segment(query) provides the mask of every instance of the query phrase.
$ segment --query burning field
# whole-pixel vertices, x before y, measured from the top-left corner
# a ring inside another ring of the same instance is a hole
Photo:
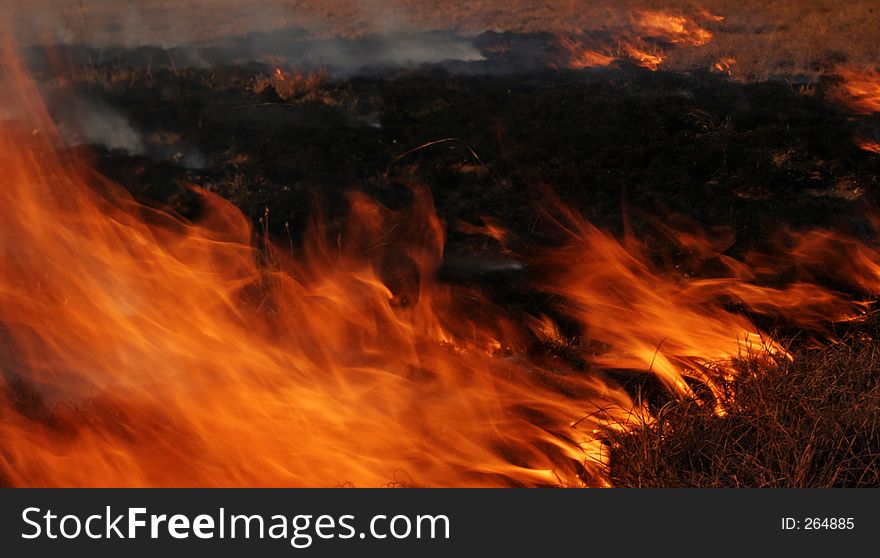
[[[704,2],[482,2],[434,9],[426,2],[147,2],[127,4],[97,1],[10,3],[3,15],[0,72],[0,486],[270,486],[859,487],[880,485],[880,90],[880,7],[871,2],[712,1]]]

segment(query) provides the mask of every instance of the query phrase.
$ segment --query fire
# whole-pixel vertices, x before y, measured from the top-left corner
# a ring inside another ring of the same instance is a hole
[[[239,210],[215,195],[195,189],[203,205],[198,222],[144,206],[64,150],[30,76],[13,55],[0,62],[0,102],[15,109],[15,119],[0,122],[2,236],[0,240],[0,337],[4,364],[0,378],[0,484],[19,486],[336,486],[380,486],[400,480],[429,486],[604,486],[607,457],[600,433],[651,419],[646,408],[596,369],[609,368],[656,375],[675,393],[690,397],[694,381],[710,387],[723,413],[723,381],[734,372],[733,361],[749,351],[786,359],[785,349],[728,304],[736,301],[756,314],[779,315],[808,326],[856,315],[864,307],[814,280],[823,269],[838,269],[857,290],[880,291],[880,257],[866,245],[829,232],[791,233],[780,241],[780,254],[795,267],[787,283],[779,285],[778,262],[766,254],[740,261],[724,255],[725,244],[691,226],[657,226],[680,252],[691,255],[683,268],[662,264],[655,249],[631,235],[619,240],[560,205],[558,223],[571,234],[566,246],[523,258],[544,271],[534,288],[556,294],[557,311],[573,319],[582,331],[570,333],[546,316],[516,317],[473,288],[445,284],[436,278],[444,257],[445,230],[426,188],[413,184],[410,208],[392,211],[358,193],[349,196],[350,216],[344,228],[332,231],[316,217],[302,249],[293,255],[266,242],[255,248],[253,227]],[[576,350],[585,367],[529,354],[533,337]],[[504,243],[510,233],[488,218],[482,226],[462,224],[462,230]],[[690,277],[710,260],[723,271],[708,278]]]
[[[855,144],[861,149],[873,153],[880,154],[880,142],[872,139],[860,136],[856,136],[854,139]]]
[[[814,283],[817,270],[837,268],[857,292],[876,293],[880,288],[880,255],[857,241],[827,231],[791,232],[779,240],[782,259],[755,253],[745,262],[723,255],[727,245],[690,226],[674,229],[658,224],[668,240],[679,252],[692,254],[696,264],[713,261],[726,272],[714,278],[687,277],[684,269],[653,266],[648,244],[630,236],[621,242],[589,223],[569,209],[558,206],[562,226],[571,233],[572,242],[566,247],[547,254],[545,264],[556,271],[545,288],[562,298],[565,312],[579,320],[590,343],[583,347],[582,359],[601,368],[652,371],[673,390],[685,396],[692,395],[690,384],[695,381],[707,386],[723,403],[723,381],[734,373],[733,362],[748,355],[772,358],[787,358],[786,350],[744,316],[726,309],[725,303],[738,302],[753,313],[783,317],[803,327],[820,330],[823,320],[844,320],[865,310],[862,305]],[[795,267],[797,279],[782,287],[773,286],[787,265]],[[547,326],[539,326],[547,336]]]
[[[360,195],[352,195],[348,229],[328,240],[317,222],[303,251],[295,259],[269,247],[259,266],[249,223],[237,208],[202,190],[203,209],[199,223],[138,205],[123,191],[56,149],[58,137],[25,70],[7,56],[2,69],[4,106],[18,106],[21,118],[0,127],[3,228],[0,300],[4,361],[0,398],[0,480],[18,486],[331,486],[347,482],[377,487],[400,478],[437,486],[577,485],[601,483],[602,447],[593,434],[601,419],[591,418],[601,405],[605,417],[626,416],[634,406],[624,392],[596,378],[537,367],[523,356],[520,327],[477,293],[439,284],[432,277],[443,256],[444,229],[425,190],[415,187],[413,208],[393,213]],[[411,280],[393,290],[382,270],[388,260],[411,271]]]
[[[656,71],[663,62],[663,55],[658,51],[638,42],[618,44],[616,54],[612,54],[597,44],[590,46],[591,42],[584,38],[561,37],[558,44],[567,54],[567,67],[574,69],[594,68],[607,66],[620,59],[626,59],[639,66]]]
[[[843,80],[839,96],[841,101],[856,114],[868,114],[880,112],[880,73],[876,70],[870,70],[842,67],[835,71]]]
[[[568,53],[568,61],[567,66],[574,69],[579,69],[608,66],[617,59],[615,56],[587,46],[583,40],[567,37],[559,37],[559,45]]]
[[[484,217],[482,226],[469,223],[463,221],[458,224],[457,229],[462,232],[467,234],[484,236],[494,240],[503,246],[506,242],[509,235],[507,230],[499,223],[494,219],[488,217]]]
[[[652,53],[637,45],[632,44],[630,45],[625,45],[624,49],[627,55],[631,60],[635,61],[637,65],[651,70],[656,71],[662,63],[664,59],[662,54]]]
[[[734,57],[727,56],[721,58],[715,62],[712,66],[712,70],[721,73],[729,75],[733,75],[733,70],[736,65],[736,58]]]
[[[842,80],[838,86],[830,91],[830,98],[855,115],[872,115],[880,112],[880,71],[854,66],[845,65],[837,68],[835,72]],[[867,152],[880,154],[880,142],[876,138],[876,133],[867,128],[856,131],[853,138],[854,145]]]
[[[695,46],[701,46],[707,44],[713,37],[712,33],[705,29],[695,22],[681,15],[672,14],[664,11],[648,10],[634,14],[636,26],[641,30],[641,35],[662,38],[670,42]]]
[[[658,40],[674,45],[693,46],[702,46],[711,41],[713,34],[693,20],[684,16],[656,10],[648,10],[634,13],[630,17],[632,24],[631,29],[621,31],[614,43],[608,42],[604,43],[596,38],[578,37],[559,37],[558,42],[567,59],[566,65],[570,68],[577,69],[608,66],[616,60],[625,59],[645,68],[656,71],[664,61],[665,55],[657,45]],[[706,13],[700,16],[705,20],[719,21],[724,18]]]
[[[327,74],[324,68],[309,72],[286,72],[276,66],[270,77],[262,76],[255,79],[252,88],[255,93],[263,93],[271,89],[282,99],[286,101],[292,101],[298,99],[309,99],[322,98],[319,94],[321,88],[327,78]]]

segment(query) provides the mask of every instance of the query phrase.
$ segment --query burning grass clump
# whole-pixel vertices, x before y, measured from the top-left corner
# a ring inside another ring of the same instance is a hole
[[[610,474],[613,485],[619,487],[880,487],[880,321],[874,319],[825,349],[795,351],[794,358],[768,367],[765,359],[751,358],[738,363],[740,374],[730,387],[735,396],[725,417],[716,415],[710,406],[691,400],[668,403],[657,412],[657,421],[625,434],[611,434],[612,459]]]
[[[280,99],[289,102],[297,100],[311,100],[318,97],[321,89],[327,81],[327,73],[325,69],[320,69],[309,73],[285,72],[280,69],[276,69],[272,75],[259,77],[254,81],[253,90],[256,94],[262,94],[269,90],[274,91]]]

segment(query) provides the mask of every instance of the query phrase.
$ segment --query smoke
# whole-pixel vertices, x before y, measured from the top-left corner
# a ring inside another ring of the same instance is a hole
[[[448,61],[473,62],[485,59],[471,39],[440,32],[413,34],[400,33],[392,34],[377,34],[359,38],[312,39],[285,30],[238,38],[231,41],[225,46],[202,51],[205,57],[217,64],[236,62],[243,63],[262,60],[269,54],[274,60],[299,69],[323,68],[337,76],[347,76],[365,70],[400,67]]]
[[[152,159],[166,161],[181,167],[191,169],[202,169],[209,166],[210,162],[197,147],[188,142],[178,134],[158,131],[151,133],[143,133],[135,128],[127,118],[114,107],[99,99],[72,93],[68,91],[61,95],[56,94],[49,97],[50,110],[57,123],[62,140],[69,146],[85,145],[98,146],[111,151],[120,151],[133,156],[146,156]]]
[[[17,40],[24,46],[53,44],[78,45],[99,49],[154,47],[173,51],[178,68],[195,68],[260,61],[269,56],[280,58],[288,65],[304,68],[324,67],[337,74],[349,75],[363,68],[393,67],[447,61],[477,61],[483,58],[471,39],[450,33],[419,32],[404,8],[378,0],[341,3],[344,19],[353,22],[356,33],[340,29],[329,32],[321,26],[335,20],[317,17],[312,12],[300,10],[302,2],[278,0],[192,0],[185,2],[169,2],[165,0],[32,0],[9,0],[2,15],[11,20]]]
[[[174,33],[175,24],[174,20],[166,22],[171,28],[163,26],[164,32],[160,33],[156,28],[145,21],[140,9],[129,0],[122,18],[122,23],[120,27],[122,34],[120,38],[123,45],[129,48],[144,46],[158,46],[166,49],[177,46],[176,42],[182,35]]]
[[[57,111],[58,128],[65,142],[70,145],[99,145],[111,150],[120,150],[132,155],[144,154],[145,149],[144,142],[140,134],[134,129],[126,118],[109,106],[98,100],[67,97],[64,109]]]

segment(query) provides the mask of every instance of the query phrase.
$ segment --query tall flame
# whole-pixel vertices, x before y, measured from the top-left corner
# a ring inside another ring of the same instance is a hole
[[[439,285],[433,278],[443,254],[444,229],[425,190],[415,188],[412,209],[393,213],[358,194],[351,197],[352,214],[347,227],[329,242],[318,225],[311,230],[306,251],[295,260],[273,249],[268,264],[258,266],[249,223],[235,207],[206,192],[198,192],[204,206],[198,223],[138,205],[121,189],[57,150],[58,138],[31,79],[21,65],[8,55],[2,68],[4,106],[16,107],[22,117],[0,127],[0,166],[3,170],[0,310],[4,388],[0,390],[0,481],[13,485],[148,486],[380,485],[402,479],[420,484],[478,486],[597,483],[601,444],[569,425],[600,405],[626,410],[633,407],[626,395],[593,378],[552,372],[529,364],[517,351],[517,327],[476,293]],[[394,258],[398,268],[409,269],[413,279],[402,294],[392,292],[382,274],[383,262]]]

